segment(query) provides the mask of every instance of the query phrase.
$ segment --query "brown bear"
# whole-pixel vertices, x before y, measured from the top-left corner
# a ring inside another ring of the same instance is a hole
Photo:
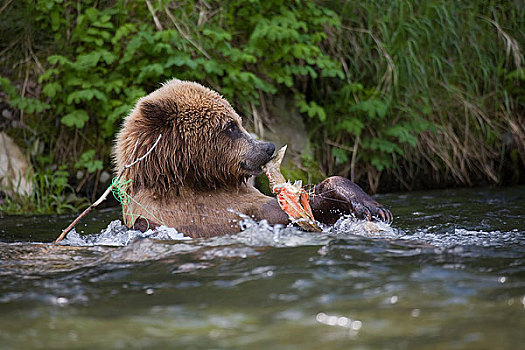
[[[243,128],[241,119],[228,102],[217,93],[197,83],[173,79],[162,85],[159,89],[140,99],[125,120],[117,137],[113,152],[118,174],[126,164],[143,155],[147,154],[142,160],[124,171],[123,177],[132,181],[126,191],[131,201],[123,203],[123,217],[125,225],[142,230],[164,224],[192,237],[207,237],[234,233],[240,230],[240,213],[259,221],[265,219],[271,224],[289,224],[288,215],[280,208],[276,199],[263,194],[247,182],[248,177],[261,173],[261,167],[271,159],[275,149],[274,144],[256,140]],[[332,225],[341,215],[353,213],[360,217],[375,218],[388,222],[392,220],[391,213],[370,197],[348,179],[341,177],[330,177],[315,187],[315,193],[309,197],[314,217],[321,222]],[[163,135],[152,150],[159,134]]]

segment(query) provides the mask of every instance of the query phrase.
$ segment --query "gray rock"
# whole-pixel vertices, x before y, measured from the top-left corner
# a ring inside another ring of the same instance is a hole
[[[28,161],[20,148],[8,135],[3,132],[0,132],[0,190],[10,197],[17,195],[27,196],[30,195],[33,191],[32,177],[33,173]]]

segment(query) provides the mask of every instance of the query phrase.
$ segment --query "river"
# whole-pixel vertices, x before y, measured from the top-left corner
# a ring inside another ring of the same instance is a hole
[[[462,189],[386,194],[375,197],[393,211],[395,220],[391,226],[381,224],[371,228],[363,222],[346,218],[321,233],[308,233],[289,227],[272,227],[263,223],[245,222],[246,230],[236,235],[210,239],[191,240],[172,229],[161,229],[144,235],[121,227],[118,209],[99,210],[89,214],[60,246],[51,243],[75,216],[0,216],[0,349],[7,349],[404,349],[525,349],[525,186],[506,188]]]

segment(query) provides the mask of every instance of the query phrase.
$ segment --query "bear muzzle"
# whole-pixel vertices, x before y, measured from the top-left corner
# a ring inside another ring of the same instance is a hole
[[[259,175],[262,171],[262,166],[266,164],[273,156],[275,150],[275,146],[273,143],[269,142],[260,141],[252,139],[249,143],[248,151],[244,155],[244,159],[241,163],[241,168],[245,171],[250,175]]]

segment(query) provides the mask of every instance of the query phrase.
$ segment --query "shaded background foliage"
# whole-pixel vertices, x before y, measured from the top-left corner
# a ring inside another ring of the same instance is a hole
[[[221,92],[243,116],[249,129],[261,134],[277,121],[288,118],[289,112],[270,116],[262,112],[278,98],[286,98],[301,113],[311,144],[295,166],[303,172],[289,172],[316,182],[326,174],[337,174],[349,177],[371,191],[485,184],[510,184],[524,181],[525,148],[523,48],[525,11],[522,2],[479,0],[469,2],[431,1],[282,1],[274,0],[182,1],[130,1],[6,0],[0,9],[0,77],[2,109],[6,110],[0,124],[31,156],[39,193],[73,191],[95,197],[103,170],[111,168],[110,151],[116,130],[137,99],[172,77],[197,81]],[[78,206],[82,204],[73,196],[62,196],[48,207],[52,211],[64,204]]]

